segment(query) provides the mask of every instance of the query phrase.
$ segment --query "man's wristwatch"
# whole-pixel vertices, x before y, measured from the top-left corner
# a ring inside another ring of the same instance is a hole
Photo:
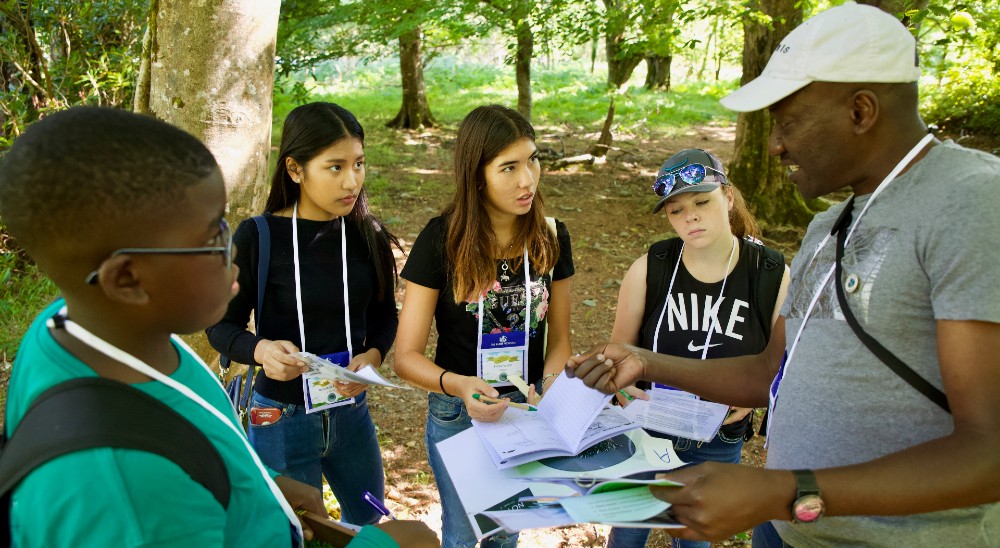
[[[796,480],[796,495],[791,507],[791,514],[795,523],[810,523],[818,521],[825,511],[825,504],[821,496],[814,474],[811,470],[792,470]]]

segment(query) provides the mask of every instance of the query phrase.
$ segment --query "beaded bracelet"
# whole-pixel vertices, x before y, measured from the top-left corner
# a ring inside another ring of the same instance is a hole
[[[443,383],[443,376],[450,371],[444,369],[439,377],[439,385],[442,393],[446,396],[450,397],[454,397],[445,390]]]

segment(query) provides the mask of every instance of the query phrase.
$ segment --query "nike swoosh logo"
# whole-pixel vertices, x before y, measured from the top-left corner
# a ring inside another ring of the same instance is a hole
[[[697,352],[705,350],[706,347],[704,345],[700,346],[695,346],[694,341],[690,341],[687,349],[691,352]],[[711,344],[707,345],[708,348],[710,348],[722,345],[722,343]]]

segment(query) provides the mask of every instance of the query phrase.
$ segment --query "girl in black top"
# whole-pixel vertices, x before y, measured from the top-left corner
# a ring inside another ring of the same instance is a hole
[[[416,240],[401,275],[408,281],[396,344],[395,369],[400,378],[430,391],[426,441],[429,459],[441,497],[444,547],[475,545],[476,538],[435,444],[472,426],[470,420],[498,421],[507,408],[507,402],[489,405],[473,398],[473,394],[525,400],[505,379],[513,373],[532,383],[528,398],[536,401],[535,386],[547,386],[563,368],[570,354],[569,319],[570,279],[573,273],[569,234],[562,223],[545,219],[538,182],[541,171],[531,123],[514,110],[496,105],[476,108],[461,122],[455,149],[456,195],[442,215],[431,220]],[[433,361],[424,355],[433,319],[438,331],[437,353]],[[513,546],[517,536],[497,534],[483,540],[482,546]]]
[[[754,240],[760,232],[739,191],[727,180],[722,163],[715,155],[700,149],[686,149],[665,160],[652,187],[660,198],[652,213],[664,210],[678,237],[656,243],[632,264],[622,283],[611,340],[634,345],[661,353],[702,359],[756,354],[764,350],[788,288],[789,274],[779,254],[779,265],[768,265],[763,259],[763,246]],[[739,463],[744,437],[752,418],[752,409],[732,408],[719,431],[709,443],[651,432],[654,436],[670,438],[679,457],[688,464],[710,461]],[[650,529],[634,528],[611,528],[608,548],[628,548],[645,546]],[[756,282],[765,268],[781,268],[780,283],[768,285],[769,294],[758,294]],[[710,543],[673,539],[675,548],[708,548]],[[624,389],[632,398],[649,399],[645,392],[632,386]],[[619,394],[622,405],[629,402]]]
[[[350,370],[380,366],[392,343],[398,323],[394,299],[395,265],[390,246],[399,243],[369,211],[365,189],[364,131],[352,113],[333,103],[312,103],[295,108],[285,120],[279,156],[264,214],[269,229],[271,252],[262,309],[256,312],[259,233],[253,219],[241,223],[234,236],[240,288],[222,321],[208,330],[209,341],[218,351],[238,362],[262,366],[256,376],[250,412],[249,439],[264,462],[280,473],[321,488],[324,476],[340,504],[344,521],[360,525],[377,522],[381,516],[362,499],[365,490],[381,498],[384,492],[384,475],[378,442],[368,409],[363,384],[336,383],[337,392],[345,398],[336,406],[307,414],[306,402],[321,408],[326,402],[304,400],[304,363],[293,355],[301,350],[318,355],[339,355]],[[246,330],[251,311],[259,316],[256,335]]]

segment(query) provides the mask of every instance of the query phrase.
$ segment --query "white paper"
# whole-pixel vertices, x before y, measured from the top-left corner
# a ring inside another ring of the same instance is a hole
[[[672,391],[660,390],[651,390],[647,392],[651,400],[634,399],[624,408],[627,415],[647,429],[684,438],[708,442],[714,438],[730,408],[726,405],[688,397],[683,393],[676,394]]]
[[[566,377],[564,372],[554,382],[534,412],[509,408],[498,422],[472,421],[475,429],[498,468],[507,468],[540,459],[555,456],[572,456],[602,440],[628,430],[638,428],[639,424],[630,418],[618,407],[605,407],[611,397],[584,385],[579,379]]]
[[[670,440],[652,437],[642,429],[635,429],[602,442],[578,456],[535,462],[513,468],[497,469],[485,447],[473,429],[468,429],[436,445],[478,539],[507,527],[503,524],[483,528],[483,517],[489,517],[495,512],[531,512],[535,515],[511,516],[519,528],[515,529],[567,525],[566,520],[571,518],[561,510],[540,512],[535,509],[502,509],[491,510],[512,497],[525,496],[552,496],[561,497],[587,492],[595,481],[613,479],[626,475],[657,470],[669,470],[685,464],[674,453]],[[653,528],[661,525],[647,524]],[[559,511],[563,517],[558,519]]]

